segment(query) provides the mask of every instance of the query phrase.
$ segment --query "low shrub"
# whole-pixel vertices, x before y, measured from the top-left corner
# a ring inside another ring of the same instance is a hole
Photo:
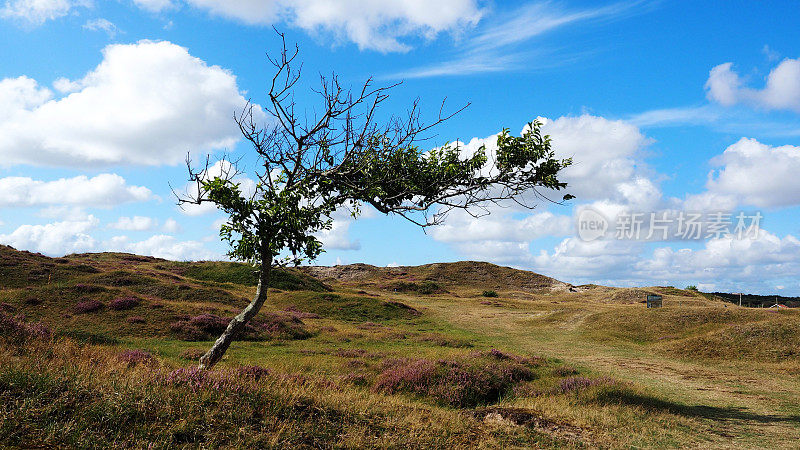
[[[299,310],[296,306],[292,305],[284,309],[284,311],[300,319],[311,319],[320,318],[321,316],[316,313],[306,312]]]
[[[576,375],[580,372],[578,370],[572,367],[568,366],[559,366],[553,370],[553,375],[560,377],[564,377]]]
[[[98,300],[94,299],[89,300],[85,300],[78,303],[73,307],[73,311],[77,314],[82,314],[91,313],[99,311],[104,308],[104,304]]]
[[[117,359],[123,363],[127,363],[130,368],[137,365],[145,365],[152,366],[157,364],[156,358],[150,353],[144,350],[136,349],[132,350],[126,350],[118,354],[117,355]]]
[[[73,288],[76,292],[84,294],[102,292],[106,290],[104,287],[96,285],[91,284],[77,283]]]
[[[14,344],[21,344],[30,339],[49,339],[53,336],[51,329],[45,325],[37,322],[29,323],[25,321],[25,317],[20,315],[14,316],[0,312],[0,335]]]
[[[535,369],[540,364],[538,359],[508,355],[495,350],[491,352],[477,352],[467,356],[449,360],[438,360],[434,361],[425,359],[401,360],[390,360],[385,362],[385,369],[379,374],[373,387],[375,391],[390,393],[404,392],[431,397],[440,403],[456,407],[469,407],[496,402],[503,396],[511,393],[516,384],[536,379]]]
[[[137,298],[128,296],[129,297],[123,297],[117,298],[113,300],[109,303],[109,307],[114,310],[128,310],[133,308],[139,305],[141,301]]]
[[[495,298],[499,296],[497,292],[493,290],[486,290],[482,292],[482,296],[485,297]]]
[[[270,375],[271,371],[269,369],[256,365],[252,365],[248,366],[241,366],[236,368],[235,372],[238,377],[250,379],[255,380],[259,380]]]
[[[143,317],[139,316],[130,316],[126,319],[128,323],[135,324],[141,324],[146,322],[146,321]]]
[[[309,338],[313,335],[306,327],[303,321],[298,317],[294,315],[274,314],[267,314],[264,319],[260,320],[258,328],[267,339],[286,340],[300,340]]]

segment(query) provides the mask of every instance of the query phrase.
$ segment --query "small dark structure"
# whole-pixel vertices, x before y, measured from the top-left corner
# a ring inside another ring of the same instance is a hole
[[[647,297],[646,302],[647,308],[659,308],[663,306],[662,300],[662,296],[649,294]]]

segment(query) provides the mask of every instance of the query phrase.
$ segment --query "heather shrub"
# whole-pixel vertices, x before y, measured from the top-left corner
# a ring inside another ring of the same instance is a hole
[[[117,298],[113,300],[109,303],[109,307],[114,310],[126,310],[131,309],[139,305],[140,301],[137,297],[123,297]]]
[[[106,290],[104,287],[96,285],[91,284],[77,283],[73,288],[76,292],[84,294],[102,292]]]
[[[117,355],[117,359],[123,363],[127,363],[130,368],[136,365],[147,365],[151,366],[157,364],[157,361],[153,355],[146,351],[138,349],[126,350],[118,354]]]
[[[366,374],[361,373],[353,372],[342,376],[340,379],[342,383],[351,384],[357,386],[367,386],[370,381]]]
[[[228,325],[229,321],[221,317],[211,314],[200,314],[202,315],[192,317],[186,316],[181,317],[180,320],[171,324],[170,328],[180,339],[188,341],[195,341],[212,339],[224,331]]]
[[[48,339],[52,337],[52,332],[49,327],[41,323],[29,323],[25,322],[25,317],[20,315],[14,316],[0,312],[0,335],[12,343],[17,344],[21,344],[30,339]]]
[[[2,302],[4,303],[0,303],[0,312],[13,312],[17,311],[15,306],[8,303]]]
[[[260,320],[258,328],[266,338],[280,340],[300,340],[309,338],[313,335],[306,327],[303,321],[298,317],[294,315],[272,314],[267,314],[264,319]]]
[[[533,369],[539,366],[539,360],[503,354],[499,351],[495,353],[474,353],[468,356],[447,360],[439,360],[435,361],[423,359],[407,360],[392,360],[384,362],[384,371],[378,375],[373,390],[389,393],[406,392],[431,397],[440,403],[456,407],[469,407],[496,402],[503,396],[511,393],[516,384],[535,379],[536,375]]]
[[[144,318],[140,316],[130,316],[126,319],[128,323],[135,324],[141,324],[146,322]]]
[[[553,370],[553,375],[560,377],[564,377],[576,375],[580,372],[578,370],[572,367],[568,366],[559,366]]]
[[[215,339],[219,335],[227,328],[230,320],[213,314],[202,314],[197,316],[179,316],[177,321],[170,324],[170,330],[180,339],[187,341],[199,341]],[[260,331],[254,324],[247,324],[242,334],[239,338],[246,340],[252,340],[261,338]]]
[[[318,314],[309,312],[305,312],[300,310],[295,306],[288,306],[284,311],[295,317],[299,319],[313,319],[322,317]]]
[[[241,366],[236,368],[235,371],[236,375],[241,378],[245,378],[255,380],[259,380],[270,375],[270,370],[266,368],[256,365],[251,365],[249,366]]]
[[[85,300],[78,303],[73,307],[73,311],[78,314],[82,314],[91,313],[99,311],[104,308],[105,305],[101,302],[92,298],[91,300]]]
[[[38,305],[42,303],[41,299],[37,297],[27,297],[24,301],[25,304],[29,305],[34,306]]]

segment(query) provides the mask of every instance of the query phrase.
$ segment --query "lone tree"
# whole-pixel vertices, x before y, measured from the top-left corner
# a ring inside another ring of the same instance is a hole
[[[247,261],[257,267],[258,283],[255,297],[231,322],[199,362],[200,369],[210,368],[217,363],[235,338],[266,302],[271,270],[274,264],[315,258],[324,250],[315,233],[332,227],[332,212],[347,207],[355,218],[361,205],[369,205],[382,213],[398,215],[422,227],[440,224],[450,210],[462,209],[476,217],[488,213],[487,206],[509,199],[529,208],[526,197],[543,198],[537,188],[559,190],[567,186],[557,178],[558,172],[572,163],[570,159],[555,159],[549,136],[541,135],[539,122],[532,122],[521,137],[513,137],[506,128],[498,135],[496,152],[488,154],[484,146],[469,155],[457,145],[446,145],[428,150],[419,147],[429,130],[455,114],[443,115],[441,108],[436,121],[426,125],[421,122],[416,100],[405,116],[379,120],[376,115],[392,86],[374,87],[371,78],[357,91],[344,89],[335,74],[329,78],[321,77],[320,102],[316,113],[298,110],[293,94],[301,73],[294,65],[299,48],[288,49],[282,34],[283,46],[278,58],[268,58],[276,70],[272,78],[265,110],[269,118],[268,125],[260,125],[254,117],[254,106],[251,102],[235,119],[243,135],[258,156],[257,169],[249,173],[256,185],[246,193],[237,179],[242,174],[238,164],[223,157],[221,173],[213,173],[207,157],[205,167],[194,168],[187,157],[191,191],[177,197],[180,205],[212,203],[229,216],[219,235],[230,244],[229,256],[234,260]]]

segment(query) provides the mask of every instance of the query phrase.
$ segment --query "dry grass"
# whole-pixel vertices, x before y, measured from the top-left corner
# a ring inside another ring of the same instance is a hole
[[[462,263],[386,269],[363,265],[289,272],[270,291],[270,303],[256,323],[267,326],[256,340],[235,342],[219,369],[204,375],[190,369],[209,341],[183,342],[170,326],[176,323],[213,327],[242,306],[254,290],[247,266],[219,263],[187,264],[121,254],[76,255],[56,260],[0,247],[0,311],[15,324],[17,313],[47,324],[54,333],[33,326],[3,327],[0,354],[0,446],[79,447],[359,447],[512,448],[549,447],[630,448],[634,447],[793,448],[800,437],[800,356],[795,345],[800,334],[797,310],[777,312],[740,308],[671,287],[620,289],[598,286],[570,286],[542,276],[481,263]],[[647,311],[639,301],[644,292],[664,294],[665,308]],[[76,314],[75,305],[92,299],[107,307]],[[401,283],[405,286],[438,286],[431,292],[386,290]],[[310,272],[327,275],[324,284],[306,275]],[[134,297],[121,308],[111,307],[112,301]],[[489,302],[481,293],[490,289],[498,294]],[[509,359],[490,357],[493,347]],[[213,329],[198,339],[212,339]]]

